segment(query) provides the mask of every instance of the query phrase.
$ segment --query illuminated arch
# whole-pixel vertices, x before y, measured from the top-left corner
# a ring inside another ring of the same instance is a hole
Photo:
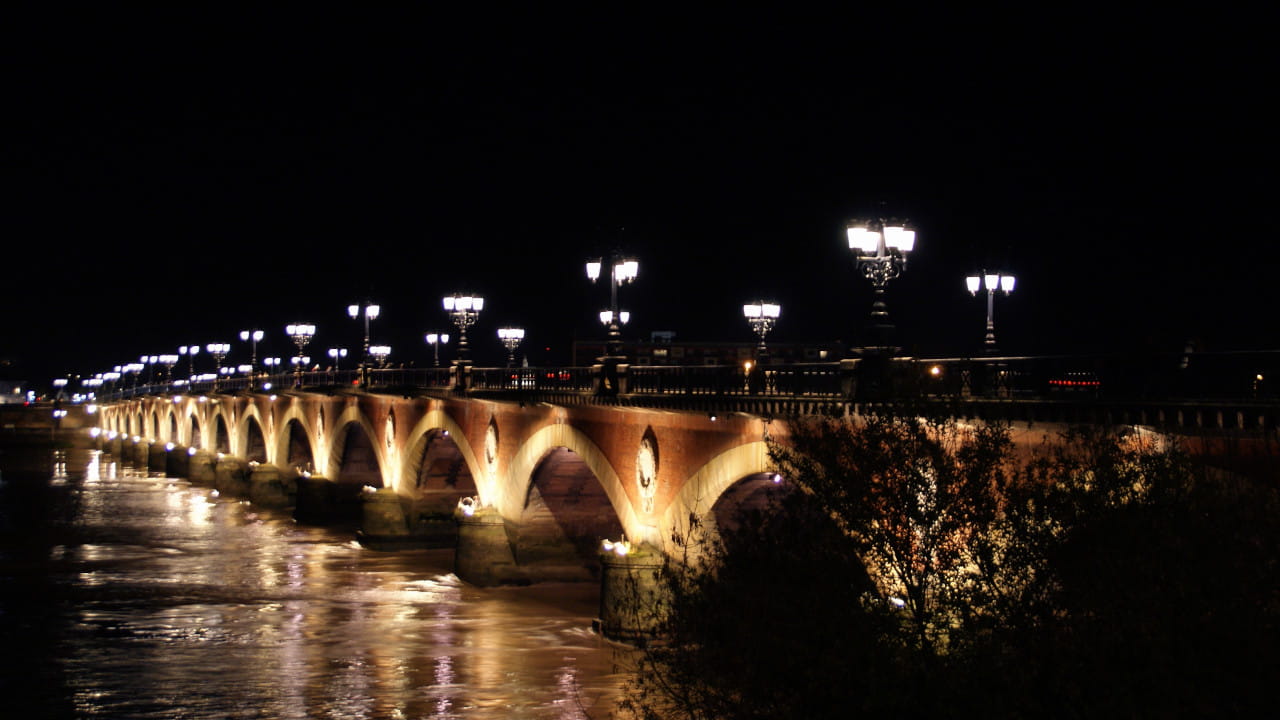
[[[401,457],[416,458],[420,455],[421,445],[427,441],[429,433],[438,430],[446,431],[461,455],[475,484],[483,505],[494,492],[463,430],[442,408],[433,408],[418,420],[406,438],[406,448]],[[420,468],[416,461],[402,463],[394,486],[397,492],[403,494],[411,492]]]
[[[342,443],[337,442],[339,438],[345,438],[351,424],[357,425],[366,433],[377,463],[382,487],[388,487],[388,460],[386,456],[385,443],[378,441],[383,436],[376,431],[366,415],[355,404],[344,409],[334,421],[328,439],[328,448],[325,475],[336,478],[336,474],[342,465],[344,448]]]
[[[317,466],[315,472],[324,475],[327,468],[320,467],[322,458],[327,460],[328,454],[320,452],[322,444],[327,444],[326,439],[316,440],[312,420],[303,410],[301,403],[292,403],[277,417],[277,428],[272,442],[269,448],[269,460],[280,467],[288,463],[291,439],[291,428],[295,421],[302,431],[313,461]]]
[[[711,512],[716,502],[727,489],[743,478],[753,474],[769,472],[772,468],[769,460],[767,442],[755,441],[734,447],[714,457],[695,472],[684,484],[679,494],[668,506],[663,513],[659,524],[659,534],[665,551],[675,550],[671,538],[676,535],[683,537],[688,534],[690,514],[702,518]]]
[[[526,493],[535,471],[548,452],[559,447],[565,447],[579,456],[603,488],[620,523],[629,538],[652,541],[652,528],[643,526],[622,483],[603,451],[585,434],[565,422],[544,426],[525,440],[517,450],[504,473],[500,468],[495,483],[497,492],[490,503],[497,507],[503,517],[518,518],[521,514]]]

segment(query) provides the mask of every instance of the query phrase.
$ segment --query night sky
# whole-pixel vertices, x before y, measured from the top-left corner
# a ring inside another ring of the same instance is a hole
[[[907,272],[889,285],[888,302],[904,351],[933,356],[980,353],[986,306],[964,290],[964,275],[981,267],[1016,273],[1018,290],[995,304],[997,338],[1009,354],[1127,349],[1176,351],[1189,339],[1210,350],[1276,349],[1277,321],[1271,279],[1276,267],[1276,57],[1262,17],[1072,11],[1057,16],[978,12],[910,17],[846,6],[840,16],[809,10],[667,12],[625,3],[608,10],[408,14],[230,11],[11,16],[4,37],[5,264],[0,355],[18,376],[39,384],[66,373],[91,374],[187,343],[233,342],[233,362],[248,361],[239,330],[267,329],[259,354],[290,355],[284,324],[303,320],[319,326],[312,356],[335,344],[358,349],[362,330],[344,308],[367,298],[383,305],[373,341],[393,345],[393,362],[430,362],[422,331],[450,328],[439,297],[462,290],[485,295],[488,305],[471,335],[478,364],[503,360],[494,329],[509,324],[528,327],[530,363],[566,363],[572,341],[602,336],[593,314],[607,305],[608,288],[588,283],[582,262],[616,247],[640,258],[640,279],[622,290],[622,307],[634,313],[629,338],[672,329],[680,340],[753,340],[740,305],[760,297],[780,301],[784,312],[771,340],[860,342],[872,298],[843,237],[847,220],[879,213],[911,219],[919,234]]]

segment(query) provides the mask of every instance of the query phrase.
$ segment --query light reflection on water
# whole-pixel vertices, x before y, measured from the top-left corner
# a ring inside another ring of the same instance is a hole
[[[0,492],[0,583],[0,632],[28,646],[23,661],[6,660],[4,694],[28,698],[53,717],[176,718],[610,718],[630,652],[599,639],[590,629],[599,589],[583,583],[488,589],[470,587],[451,574],[452,551],[373,552],[351,541],[350,532],[298,526],[286,515],[261,510],[180,480],[146,475],[93,452],[57,459],[44,477],[4,474]]]

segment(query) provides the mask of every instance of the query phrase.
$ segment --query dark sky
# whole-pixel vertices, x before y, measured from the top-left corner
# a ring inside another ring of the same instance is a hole
[[[465,289],[489,298],[472,338],[477,362],[501,360],[495,327],[524,325],[531,362],[566,362],[571,341],[602,334],[592,315],[607,304],[607,288],[586,281],[582,261],[615,246],[639,256],[640,278],[621,293],[634,318],[629,336],[669,328],[681,339],[751,340],[740,305],[759,296],[779,300],[784,312],[772,339],[860,341],[872,297],[843,239],[847,220],[883,211],[914,222],[918,245],[905,274],[889,285],[888,300],[904,348],[924,355],[970,354],[980,350],[986,306],[963,290],[963,275],[980,267],[1010,270],[1020,278],[1016,294],[996,302],[997,337],[1010,353],[1132,348],[1175,350],[1192,337],[1210,350],[1276,347],[1275,267],[1276,59],[1263,17],[1152,13],[974,14],[908,17],[846,5],[842,14],[743,10],[725,4],[716,15],[621,5],[607,12],[432,14],[240,10],[13,16],[4,37],[5,311],[0,355],[37,384],[62,373],[89,374],[189,343],[235,342],[239,329],[267,329],[259,354],[289,355],[283,324],[302,319],[320,328],[311,355],[333,345],[359,347],[361,328],[344,314],[346,305],[369,297],[384,306],[372,332],[403,362],[428,360],[421,331],[449,327],[439,297]]]

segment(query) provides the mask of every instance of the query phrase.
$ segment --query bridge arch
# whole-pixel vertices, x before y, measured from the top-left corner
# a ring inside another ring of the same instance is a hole
[[[317,451],[314,428],[299,404],[290,404],[278,418],[277,428],[269,454],[272,462],[281,467],[323,473],[325,469],[317,466],[317,458],[321,455]]]
[[[213,446],[215,451],[219,453],[229,454],[231,452],[230,439],[231,438],[226,419],[220,412],[213,415]]]
[[[494,492],[490,483],[485,482],[485,475],[462,428],[442,408],[433,408],[417,421],[405,439],[405,446],[410,450],[402,455],[407,460],[401,464],[399,477],[395,481],[396,491],[401,494],[411,494],[417,486],[426,447],[430,443],[433,436],[446,435],[456,448],[470,475],[483,504],[489,504]]]
[[[327,466],[325,473],[340,485],[351,484],[358,488],[366,485],[377,488],[386,487],[385,469],[388,464],[383,443],[378,441],[381,436],[358,407],[353,406],[345,409],[334,423],[333,431],[330,439]]]
[[[186,416],[188,420],[188,431],[186,443],[189,447],[198,449],[204,447],[204,440],[202,426],[197,413],[192,409],[188,409]]]
[[[519,519],[524,513],[529,492],[538,478],[536,473],[555,450],[563,448],[575,454],[590,472],[603,490],[622,530],[633,541],[652,541],[652,529],[643,525],[617,473],[602,450],[587,435],[566,423],[555,423],[541,428],[526,439],[517,450],[499,479],[498,490],[493,503],[504,518]]]
[[[241,422],[239,437],[242,450],[239,454],[248,461],[262,463],[268,462],[267,439],[257,412],[246,413]]]
[[[670,553],[677,549],[672,540],[673,536],[688,537],[690,530],[690,517],[694,516],[704,523],[709,520],[714,523],[715,506],[727,490],[744,479],[754,476],[762,477],[772,472],[767,443],[763,441],[754,441],[733,447],[714,457],[695,472],[684,484],[680,492],[663,513],[659,526],[659,533],[663,550]]]

